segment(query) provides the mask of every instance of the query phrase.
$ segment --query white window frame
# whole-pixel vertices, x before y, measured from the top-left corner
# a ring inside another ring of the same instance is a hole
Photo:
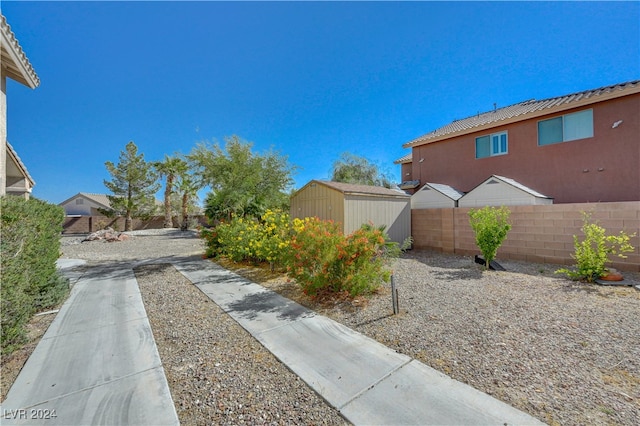
[[[539,120],[537,126],[537,142],[538,146],[546,146],[555,144],[590,138],[594,137],[593,109],[590,108],[563,115],[545,119],[546,120]],[[552,120],[557,120],[555,119],[562,118],[562,140],[555,142],[540,144],[540,123]],[[567,138],[567,134],[567,125],[566,123],[567,117],[575,116],[579,114],[583,114],[586,112],[590,112],[590,129],[587,129],[584,136]]]
[[[508,131],[505,130],[487,135],[480,136],[475,138],[475,158],[478,159],[486,158],[504,155],[508,154]],[[478,157],[478,151],[477,147],[478,139],[484,138],[489,136],[489,155],[487,156]],[[503,134],[505,136],[504,147],[504,151],[502,148],[500,138]],[[495,149],[494,142],[494,138],[498,138],[498,144],[497,149]]]

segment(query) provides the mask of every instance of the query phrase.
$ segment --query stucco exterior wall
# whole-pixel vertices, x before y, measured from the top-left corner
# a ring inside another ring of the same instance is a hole
[[[640,201],[640,94],[633,94],[588,106],[548,115],[413,148],[413,165],[411,180],[419,179],[422,184],[426,182],[438,182],[452,186],[467,193],[493,174],[505,176],[520,182],[554,199],[554,203]],[[543,146],[537,144],[537,121],[583,110],[593,108],[594,137]],[[475,159],[475,137],[508,130],[508,154],[480,159]],[[621,120],[621,124],[614,128],[612,124]]]
[[[7,116],[6,93],[6,77],[0,65],[0,140],[0,196],[6,195],[6,152],[7,130]]]
[[[97,212],[97,208],[103,207],[102,206],[89,200],[90,199],[76,197],[66,203],[61,205],[65,211],[65,214],[70,216],[75,215],[81,215],[86,216],[95,215]],[[82,204],[77,204],[78,199],[82,199]]]
[[[621,230],[630,235],[637,234],[630,241],[636,251],[628,254],[626,259],[612,257],[611,265],[621,270],[640,271],[640,202],[616,202],[614,203],[585,203],[523,206],[509,206],[511,213],[510,220],[512,227],[505,241],[498,251],[498,259],[512,259],[540,263],[548,263],[572,265],[576,262],[570,257],[574,250],[573,234],[582,239],[581,229],[583,222],[582,212],[590,212],[593,220],[606,229],[607,234],[618,234]],[[480,254],[475,242],[475,237],[469,223],[468,212],[471,208],[431,209],[412,210],[412,233],[415,249],[432,249],[466,255]]]

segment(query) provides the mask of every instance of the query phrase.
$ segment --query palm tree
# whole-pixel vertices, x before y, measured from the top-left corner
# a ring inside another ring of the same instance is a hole
[[[196,196],[197,192],[202,186],[199,180],[191,173],[186,168],[182,173],[178,174],[176,183],[177,191],[181,196],[181,212],[182,216],[181,227],[183,231],[188,229],[188,209],[191,201]]]
[[[176,176],[186,173],[188,168],[186,161],[178,154],[174,156],[165,155],[164,161],[157,161],[152,164],[161,177],[166,177],[166,183],[164,195],[164,209],[165,217],[163,227],[166,228],[173,228],[171,209],[171,194],[173,193]]]

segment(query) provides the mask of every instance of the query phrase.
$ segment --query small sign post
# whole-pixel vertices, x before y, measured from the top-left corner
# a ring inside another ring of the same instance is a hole
[[[395,280],[393,275],[391,275],[391,286],[392,298],[393,314],[395,315],[399,313],[398,300],[398,294],[397,289],[395,284]]]

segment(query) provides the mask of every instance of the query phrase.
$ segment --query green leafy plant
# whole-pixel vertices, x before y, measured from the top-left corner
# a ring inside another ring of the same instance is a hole
[[[507,234],[511,227],[508,221],[510,214],[510,210],[503,206],[499,208],[487,206],[480,209],[473,209],[468,212],[470,219],[470,224],[475,234],[476,244],[484,256],[486,269],[488,270],[491,261],[495,259],[498,249],[506,238]]]
[[[260,220],[252,218],[234,216],[229,222],[222,222],[212,229],[202,229],[201,236],[205,239],[207,247],[206,253],[207,257],[225,256],[234,261],[268,262],[274,271],[276,265],[283,265],[290,238],[290,222],[289,215],[279,210],[267,210]]]
[[[60,236],[64,219],[64,211],[61,207],[35,199],[26,200],[15,196],[5,196],[0,198],[0,227],[2,234],[0,241],[0,267],[1,339],[1,354],[8,354],[25,342],[26,332],[25,326],[32,314],[55,305],[63,299],[68,292],[68,281],[58,274],[55,263],[60,254]]]
[[[592,221],[589,213],[582,212],[583,220],[582,230],[584,238],[581,242],[577,235],[573,235],[575,252],[571,257],[576,260],[576,265],[575,269],[562,268],[554,272],[564,274],[571,279],[592,282],[601,277],[607,272],[606,264],[609,260],[609,255],[615,255],[621,258],[626,258],[625,253],[634,251],[634,247],[630,243],[630,239],[636,234],[628,235],[622,231],[617,235],[606,235],[606,230],[595,222]]]

